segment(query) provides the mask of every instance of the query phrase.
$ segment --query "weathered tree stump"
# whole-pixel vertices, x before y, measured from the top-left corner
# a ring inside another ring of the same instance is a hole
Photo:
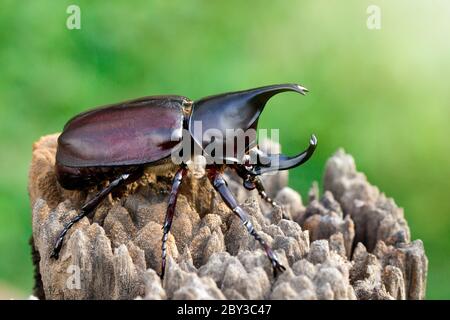
[[[425,295],[427,268],[427,260],[421,240],[410,241],[410,232],[401,208],[370,184],[362,173],[357,172],[353,158],[341,150],[328,160],[325,172],[323,197],[319,197],[317,185],[313,186],[309,194],[309,204],[305,207],[299,194],[287,186],[287,171],[264,177],[268,192],[281,204],[292,220],[282,219],[281,213],[260,202],[257,194],[244,190],[230,172],[229,184],[240,202],[250,214],[254,226],[276,251],[287,270],[274,280],[269,262],[261,248],[222,202],[207,180],[187,179],[183,184],[168,245],[169,257],[164,284],[156,274],[160,272],[162,227],[173,171],[162,177],[149,174],[104,202],[89,218],[84,218],[69,231],[58,261],[50,258],[55,239],[65,223],[76,214],[82,204],[96,193],[96,188],[87,192],[68,191],[61,188],[56,181],[54,167],[57,134],[43,137],[33,145],[33,156],[29,176],[29,191],[32,208],[33,237],[32,241],[36,283],[35,295],[41,299],[327,299],[423,299]]]

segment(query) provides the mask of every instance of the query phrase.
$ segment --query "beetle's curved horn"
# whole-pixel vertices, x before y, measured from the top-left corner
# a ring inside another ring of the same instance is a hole
[[[241,129],[245,131],[251,128],[256,129],[258,119],[268,100],[275,95],[282,92],[290,91],[297,92],[303,95],[309,90],[297,84],[281,84],[277,85],[273,85],[242,91],[226,93],[203,98],[194,102],[191,116],[189,122],[189,130],[195,139],[200,145],[204,146],[211,141],[202,141],[203,132],[209,129],[219,130],[225,136],[226,129]],[[196,132],[194,122],[202,122],[202,132]]]
[[[259,164],[254,167],[252,171],[253,174],[258,175],[269,172],[273,171],[277,171],[284,170],[296,167],[306,162],[313,154],[316,148],[317,144],[317,137],[313,134],[310,139],[308,148],[299,154],[293,157],[290,157],[282,154],[266,155],[259,154],[260,159]]]

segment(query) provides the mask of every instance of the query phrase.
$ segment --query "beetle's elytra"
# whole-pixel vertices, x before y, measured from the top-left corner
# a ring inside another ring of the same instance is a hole
[[[296,92],[304,95],[307,90],[296,84],[280,84],[211,96],[193,102],[185,97],[172,95],[147,97],[94,109],[75,116],[66,125],[58,140],[55,169],[58,181],[63,188],[81,190],[109,181],[108,185],[93,198],[84,204],[79,215],[69,222],[61,232],[56,242],[52,256],[58,258],[65,235],[72,225],[95,210],[101,201],[117,188],[135,181],[140,178],[147,168],[173,163],[173,154],[179,153],[184,142],[182,132],[187,132],[189,137],[188,145],[201,152],[200,157],[193,151],[181,153],[184,160],[177,163],[178,168],[174,177],[164,224],[162,244],[162,267],[161,278],[165,275],[166,243],[174,215],[179,188],[192,163],[190,159],[206,173],[211,183],[227,205],[241,220],[251,235],[260,242],[266,252],[275,272],[284,270],[271,248],[258,234],[253,227],[246,212],[241,208],[228,188],[223,177],[223,172],[226,167],[233,168],[243,180],[244,187],[251,190],[256,188],[263,199],[276,206],[275,202],[268,197],[258,176],[266,172],[294,168],[307,161],[313,153],[318,141],[313,134],[307,149],[296,156],[292,157],[264,153],[258,149],[255,133],[245,137],[245,143],[229,148],[231,143],[235,142],[236,136],[230,136],[230,132],[249,132],[256,129],[259,117],[267,101],[277,93],[288,91]],[[225,152],[211,152],[209,148],[213,142],[217,150]],[[256,162],[249,162],[250,154],[256,154]],[[207,133],[209,129],[217,133],[214,137]],[[193,176],[199,175],[197,170]]]

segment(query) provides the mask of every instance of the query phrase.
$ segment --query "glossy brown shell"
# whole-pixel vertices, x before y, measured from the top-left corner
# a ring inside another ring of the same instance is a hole
[[[213,141],[218,146],[222,145],[224,158],[221,159],[215,156],[216,159],[222,160],[228,160],[237,162],[241,161],[244,153],[257,144],[257,140],[256,131],[259,118],[266,104],[270,98],[279,93],[290,91],[305,94],[306,89],[296,84],[284,84],[272,85],[246,90],[226,93],[203,98],[194,102],[191,116],[189,120],[189,130],[195,142],[206,152],[206,147]],[[235,139],[238,135],[242,135],[241,142],[244,136],[248,138],[244,147],[240,151],[236,147]],[[234,150],[228,151],[227,146],[234,145]],[[196,126],[199,122],[202,126]],[[211,130],[211,134],[206,134]]]
[[[184,120],[183,111],[183,102],[189,99],[179,96],[155,96],[142,98],[96,109],[83,113],[75,117],[68,122],[58,140],[58,146],[56,156],[56,165],[62,167],[72,167],[76,168],[91,167],[130,166],[153,163],[170,156],[172,149],[180,142]]]

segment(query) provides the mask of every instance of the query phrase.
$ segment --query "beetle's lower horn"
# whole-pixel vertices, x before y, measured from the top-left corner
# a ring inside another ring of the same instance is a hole
[[[316,148],[317,144],[317,137],[313,134],[310,139],[308,148],[296,156],[290,157],[282,154],[270,155],[260,157],[261,165],[256,167],[254,170],[254,174],[259,175],[267,172],[284,170],[296,167],[306,162],[313,154]]]

